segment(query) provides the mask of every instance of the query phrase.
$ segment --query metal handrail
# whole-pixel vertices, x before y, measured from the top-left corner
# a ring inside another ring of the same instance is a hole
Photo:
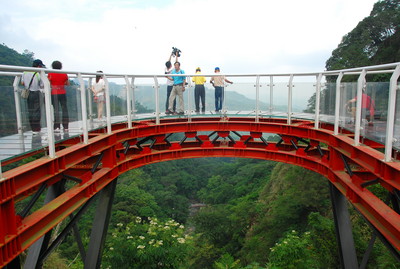
[[[255,87],[256,94],[255,107],[255,118],[257,123],[261,114],[259,109],[261,80],[259,79],[264,77],[269,78],[270,102],[269,111],[272,115],[273,108],[274,78],[281,77],[288,77],[287,123],[291,125],[292,113],[292,107],[295,102],[292,98],[294,84],[293,81],[295,77],[314,77],[316,100],[314,117],[315,121],[314,128],[319,128],[321,87],[323,77],[337,76],[336,83],[336,98],[334,120],[334,134],[339,135],[340,99],[340,92],[341,82],[344,76],[353,75],[358,76],[357,89],[357,94],[358,100],[361,100],[362,90],[365,85],[365,76],[373,74],[391,74],[390,89],[387,116],[388,114],[387,129],[388,134],[385,141],[385,162],[392,161],[394,123],[395,119],[396,106],[395,99],[397,88],[397,82],[400,75],[400,62],[387,64],[319,72],[286,73],[239,74],[167,74],[171,77],[179,77],[183,76],[187,77],[189,82],[188,86],[190,96],[192,93],[191,89],[193,86],[190,78],[198,76],[210,77],[217,76],[225,76],[239,78],[255,78],[256,82]],[[18,114],[21,108],[21,106],[18,96],[18,87],[22,73],[26,71],[34,71],[40,73],[45,85],[46,109],[46,119],[48,128],[49,144],[49,157],[55,158],[55,151],[54,130],[52,129],[51,118],[50,86],[46,74],[49,73],[63,73],[67,74],[72,78],[77,78],[80,85],[79,89],[81,92],[81,106],[83,119],[87,119],[86,106],[85,82],[84,79],[89,79],[89,83],[97,75],[103,76],[106,86],[106,105],[107,133],[111,134],[112,130],[111,127],[109,79],[124,79],[127,89],[127,103],[126,108],[128,112],[127,118],[128,128],[132,128],[132,114],[135,110],[135,79],[145,78],[154,80],[154,82],[156,109],[155,115],[156,119],[156,124],[160,124],[159,97],[159,90],[160,86],[159,79],[165,79],[166,74],[120,74],[74,71],[57,70],[42,68],[0,65],[0,76],[11,76],[15,78],[13,83],[17,114],[18,133],[22,133],[22,129],[21,118]],[[356,109],[356,118],[354,144],[356,146],[360,146],[361,118],[361,102],[357,102]],[[83,142],[88,144],[88,127],[86,122],[83,127]],[[191,112],[189,111],[187,120],[191,121]],[[1,165],[0,167],[0,179],[1,177]],[[226,113],[225,107],[223,112]]]

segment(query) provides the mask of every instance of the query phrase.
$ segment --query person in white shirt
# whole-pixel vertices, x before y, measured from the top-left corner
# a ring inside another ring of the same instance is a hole
[[[94,95],[94,102],[97,103],[97,108],[98,120],[101,120],[103,116],[103,110],[105,99],[105,82],[102,75],[97,75],[95,84],[92,87],[92,91]],[[101,71],[97,71],[97,73],[104,73]]]
[[[40,134],[41,128],[41,110],[42,94],[41,92],[44,87],[44,84],[40,76],[40,71],[35,72],[29,71],[23,72],[21,80],[22,85],[24,85],[26,89],[29,89],[29,95],[27,99],[28,112],[29,116],[29,122],[33,135],[37,135]],[[45,66],[41,60],[37,59],[33,61],[32,67],[45,68]]]

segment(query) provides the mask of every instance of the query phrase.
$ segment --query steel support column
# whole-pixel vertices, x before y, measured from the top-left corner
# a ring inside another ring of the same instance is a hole
[[[111,210],[116,187],[117,183],[117,179],[115,179],[107,186],[101,191],[95,215],[92,230],[85,261],[84,268],[89,269],[100,268],[103,249],[107,232],[109,222],[111,214]]]
[[[42,253],[47,249],[50,239],[51,234],[51,230],[48,232],[37,241],[29,248],[27,257],[24,265],[24,269],[33,269],[41,267],[41,262],[39,258]],[[66,181],[62,180],[53,185],[49,187],[45,197],[44,204],[46,204],[50,202],[58,196],[60,195],[62,189]]]
[[[352,233],[352,229],[349,212],[348,213],[347,201],[340,191],[331,183],[329,183],[330,193],[335,224],[337,242],[338,242],[339,253],[342,269],[351,269],[358,268],[358,264],[354,241]]]

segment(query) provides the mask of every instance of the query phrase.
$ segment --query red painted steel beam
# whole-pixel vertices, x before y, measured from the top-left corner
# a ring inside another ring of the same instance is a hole
[[[217,118],[196,119],[191,122],[184,120],[163,120],[159,126],[150,121],[138,122],[133,129],[127,129],[125,124],[113,125],[113,134],[109,135],[99,133],[91,137],[88,145],[77,144],[57,152],[57,157],[53,159],[43,158],[4,173],[5,180],[0,182],[0,217],[7,217],[7,223],[2,222],[0,229],[0,267],[8,263],[53,227],[77,209],[119,175],[129,170],[151,163],[184,158],[211,157],[236,157],[253,158],[278,161],[302,166],[326,176],[352,203],[395,247],[400,251],[400,216],[361,185],[365,180],[356,175],[351,177],[345,172],[341,155],[348,157],[353,162],[363,168],[369,179],[375,177],[379,178],[382,185],[390,190],[399,189],[400,164],[396,162],[387,163],[383,162],[383,154],[367,146],[353,146],[353,140],[345,135],[334,136],[330,126],[326,129],[314,129],[312,122],[296,121],[291,125],[287,125],[285,120],[263,120],[256,122],[250,118],[232,118],[222,121]],[[246,145],[238,143],[222,147],[216,146],[207,141],[185,143],[181,145],[174,143],[169,148],[164,144],[152,149],[144,147],[142,151],[130,149],[125,156],[122,143],[126,141],[135,141],[139,138],[153,136],[161,138],[170,133],[184,133],[194,135],[199,131],[216,131],[226,136],[230,131],[249,132],[257,139],[263,133],[275,133],[292,140],[299,138],[310,139],[313,148],[322,142],[330,147],[322,159],[313,149],[307,152],[300,145],[296,151],[289,145],[278,145],[271,143],[266,147],[262,143],[250,142]],[[61,179],[63,173],[79,177],[84,181],[22,220],[17,219],[14,207],[16,202],[34,192],[43,183],[50,185]],[[90,170],[96,158],[100,153],[104,153],[102,164],[93,175]]]

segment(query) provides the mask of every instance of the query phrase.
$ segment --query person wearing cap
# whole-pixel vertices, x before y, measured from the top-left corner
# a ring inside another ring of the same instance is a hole
[[[224,83],[226,82],[232,84],[234,83],[225,78],[226,77],[222,75],[218,75],[220,73],[220,69],[221,68],[217,67],[215,68],[215,72],[218,76],[213,76],[210,81],[210,83],[214,86],[215,90],[215,112],[221,112],[222,108],[223,101],[224,95]]]
[[[66,91],[65,86],[70,85],[68,75],[64,73],[49,73],[48,77],[51,87],[51,96],[54,113],[54,132],[60,132],[60,108],[62,113],[62,123],[64,132],[68,132],[69,117],[67,105]],[[52,68],[56,70],[62,70],[62,63],[59,61],[53,61]]]
[[[169,102],[170,95],[174,84],[174,81],[172,77],[167,77],[167,89],[166,108],[166,114],[168,114]],[[173,55],[174,54],[170,54],[169,60],[165,63],[166,68],[165,69],[165,74],[169,74],[172,72],[173,68],[172,64],[171,63],[171,59]],[[176,110],[176,101],[175,99],[173,105],[173,110],[171,111],[175,112]],[[178,55],[178,52],[176,52],[175,57],[177,62],[179,57]]]
[[[173,103],[177,95],[179,98],[179,108],[176,114],[181,115],[185,114],[184,113],[184,104],[183,93],[185,90],[186,81],[186,77],[184,76],[173,76],[174,83],[171,94],[169,100],[169,106],[168,110],[165,114],[173,114],[172,110],[173,108]],[[175,62],[174,66],[174,70],[172,70],[171,74],[185,74],[185,72],[181,69],[180,68],[180,64],[179,62]]]
[[[195,100],[195,105],[196,109],[195,112],[199,114],[200,110],[199,102],[201,99],[202,109],[201,111],[204,113],[205,111],[205,89],[204,84],[206,81],[205,77],[203,76],[194,76],[192,79],[192,80],[195,84],[194,96]],[[197,75],[201,74],[201,70],[199,66],[196,70],[196,75]]]
[[[29,89],[29,95],[27,99],[28,113],[29,122],[33,135],[37,135],[40,134],[41,128],[40,121],[41,123],[41,92],[44,87],[44,84],[40,76],[40,70],[36,71],[37,72],[29,71],[23,72],[21,79],[21,84],[25,86],[26,89]],[[41,68],[45,68],[45,66],[40,59],[35,59],[32,64],[32,67]]]

